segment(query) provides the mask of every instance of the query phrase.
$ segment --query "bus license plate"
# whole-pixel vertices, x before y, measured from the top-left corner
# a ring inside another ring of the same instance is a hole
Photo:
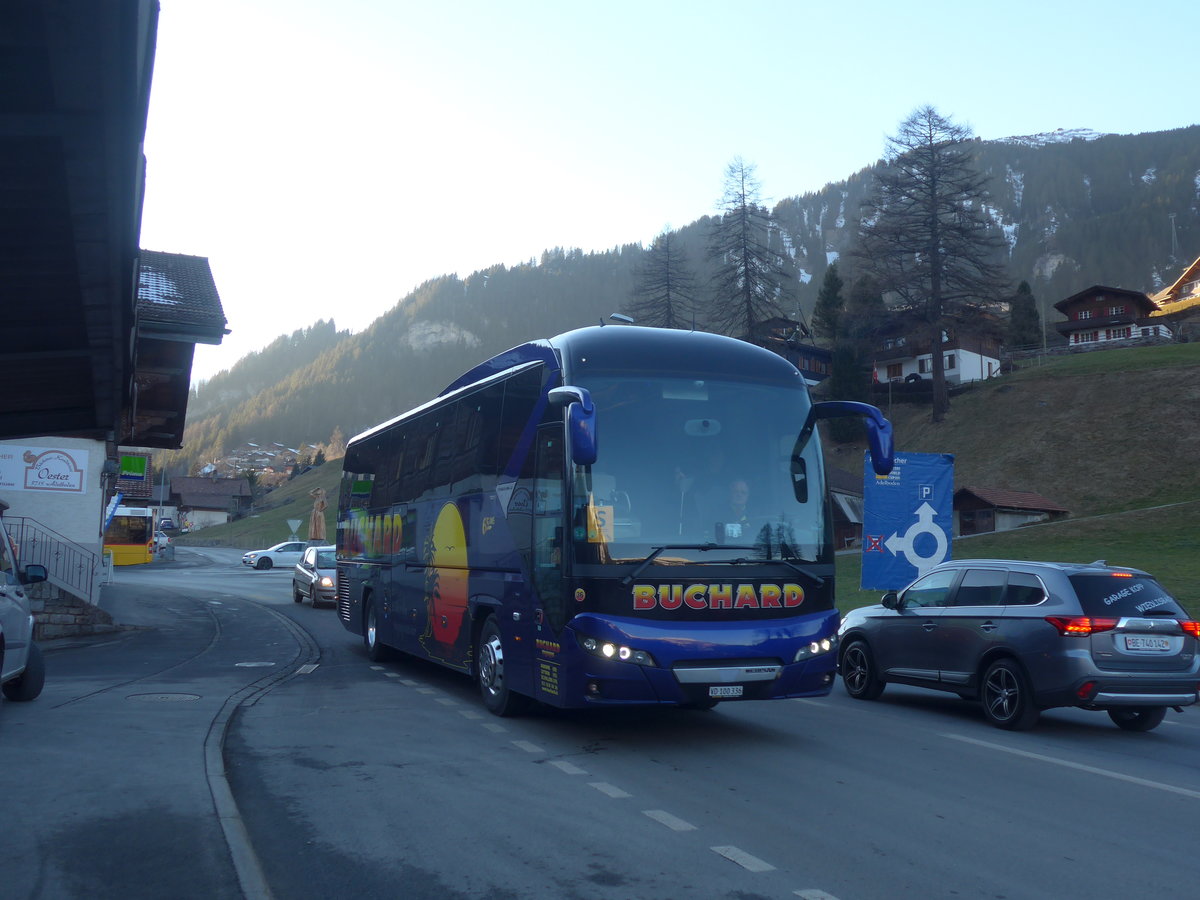
[[[1124,637],[1126,650],[1157,651],[1161,652],[1170,650],[1170,640],[1165,637],[1158,637],[1127,635]]]
[[[710,686],[708,695],[712,698],[729,698],[742,696],[743,692],[743,685],[732,685],[730,686]]]

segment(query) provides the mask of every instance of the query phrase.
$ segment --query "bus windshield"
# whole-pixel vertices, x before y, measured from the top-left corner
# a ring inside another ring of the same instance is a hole
[[[801,449],[796,442],[811,404],[804,385],[682,378],[593,374],[579,381],[590,393],[597,411],[598,455],[593,466],[574,468],[572,527],[575,557],[579,563],[672,565],[747,560],[823,561],[830,549],[825,510],[825,486],[816,435]]]

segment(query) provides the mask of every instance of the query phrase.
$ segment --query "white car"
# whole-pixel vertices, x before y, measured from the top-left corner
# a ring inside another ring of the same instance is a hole
[[[294,565],[300,561],[307,544],[301,541],[290,541],[277,544],[267,549],[250,551],[245,554],[242,559],[243,564],[261,570],[266,570],[276,566],[283,566]]]
[[[44,666],[40,650],[32,639],[34,622],[29,603],[24,591],[24,585],[45,581],[48,573],[43,565],[31,564],[22,571],[17,566],[15,544],[11,542],[0,519],[0,683],[4,697],[12,701],[28,701],[36,699],[40,695],[44,682]],[[8,505],[0,500],[0,516]]]

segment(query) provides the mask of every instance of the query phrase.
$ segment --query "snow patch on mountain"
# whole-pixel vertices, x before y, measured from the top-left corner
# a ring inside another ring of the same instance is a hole
[[[443,345],[464,343],[468,348],[480,345],[480,338],[471,332],[452,323],[442,321],[440,322],[415,322],[408,330],[405,340],[411,349],[421,351],[431,350]]]
[[[1065,129],[1059,128],[1052,132],[1021,136],[1013,136],[999,139],[999,143],[1008,143],[1031,147],[1043,147],[1051,144],[1068,143],[1073,140],[1093,141],[1106,135],[1087,128]]]

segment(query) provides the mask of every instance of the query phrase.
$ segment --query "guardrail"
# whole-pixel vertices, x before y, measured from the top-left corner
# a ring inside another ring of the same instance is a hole
[[[31,518],[5,516],[5,523],[10,535],[17,542],[19,566],[23,567],[33,563],[45,566],[50,583],[90,604],[96,603],[98,569],[100,562],[97,554],[75,543]]]

